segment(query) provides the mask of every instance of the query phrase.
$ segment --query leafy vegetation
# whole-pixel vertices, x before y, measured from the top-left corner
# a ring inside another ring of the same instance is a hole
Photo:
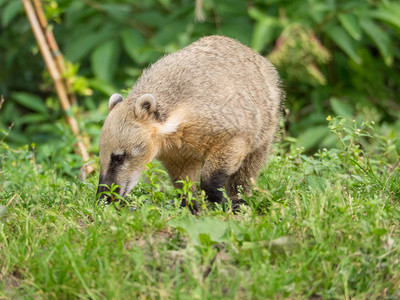
[[[126,200],[109,206],[95,204],[97,174],[83,182],[78,179],[83,160],[73,152],[75,139],[63,119],[62,113],[20,2],[0,0],[0,93],[6,98],[0,109],[0,299],[29,298],[133,299],[138,298],[237,299],[395,299],[400,298],[400,205],[400,127],[399,114],[400,6],[397,1],[352,0],[348,1],[203,0],[200,7],[191,0],[101,1],[51,0],[42,2],[61,49],[68,60],[65,76],[78,96],[79,106],[72,111],[80,115],[79,126],[91,141],[89,149],[96,161],[99,130],[107,112],[106,100],[112,93],[130,88],[146,66],[165,54],[178,50],[203,35],[222,34],[236,38],[269,58],[281,73],[287,93],[286,111],[274,152],[253,187],[252,196],[246,197],[247,204],[236,214],[232,213],[229,198],[224,205],[211,205],[205,201],[204,194],[192,195],[190,186],[197,183],[184,181],[182,190],[173,189],[165,172],[156,162],[149,164],[143,179]],[[182,193],[188,201],[195,199],[201,204],[201,214],[195,217],[185,208],[180,208]]]
[[[400,55],[399,23],[400,5],[396,0],[374,1],[370,0],[294,1],[258,0],[254,1],[204,0],[196,9],[194,0],[148,0],[139,2],[130,0],[104,1],[49,0],[43,1],[47,17],[51,23],[62,51],[68,60],[66,76],[79,97],[80,108],[74,110],[95,112],[113,92],[131,88],[143,69],[163,55],[177,50],[204,35],[221,34],[235,38],[267,56],[275,63],[283,78],[287,93],[286,109],[288,114],[286,125],[291,135],[297,137],[306,150],[314,151],[319,147],[333,147],[335,142],[324,124],[327,113],[345,117],[351,115],[365,121],[373,120],[378,124],[390,124],[400,131],[398,117],[400,110],[398,100],[400,81],[399,63]],[[13,135],[7,137],[9,142],[17,145],[44,142],[57,142],[60,132],[51,124],[62,116],[47,74],[20,1],[4,1],[0,2],[0,24],[2,31],[0,38],[0,50],[5,54],[0,56],[0,90],[7,100],[1,114],[1,125],[3,129],[14,123]]]
[[[362,123],[330,118],[329,127],[340,141],[338,148],[319,150],[314,156],[307,156],[288,139],[278,144],[273,155],[253,188],[253,194],[238,214],[232,214],[229,203],[223,206],[212,206],[204,202],[204,195],[195,195],[202,205],[201,215],[194,217],[187,208],[180,208],[180,194],[189,192],[191,183],[187,182],[182,190],[174,190],[157,163],[149,164],[145,177],[123,205],[95,205],[96,176],[85,182],[63,176],[62,170],[53,168],[60,162],[58,157],[39,157],[34,147],[11,148],[1,143],[0,191],[0,298],[70,298],[103,299],[162,298],[223,298],[336,299],[340,298],[369,299],[394,299],[399,297],[400,275],[399,257],[400,253],[400,173],[395,160],[400,151],[400,143],[393,139],[377,135],[371,122]],[[372,153],[364,149],[365,139],[375,139],[379,144]]]

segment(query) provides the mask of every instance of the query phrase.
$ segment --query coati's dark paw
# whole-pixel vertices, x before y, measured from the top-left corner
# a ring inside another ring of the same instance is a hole
[[[240,211],[240,207],[241,205],[245,205],[248,206],[248,203],[242,199],[236,199],[232,200],[232,210],[235,214],[236,213]]]
[[[197,215],[199,212],[198,202],[194,200],[192,200],[190,204],[189,204],[185,198],[183,198],[181,203],[181,207],[189,207],[190,210],[193,215]]]

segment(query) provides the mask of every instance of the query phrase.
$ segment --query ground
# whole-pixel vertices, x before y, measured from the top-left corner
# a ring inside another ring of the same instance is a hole
[[[245,198],[249,204],[236,213],[231,212],[229,200],[222,206],[213,206],[204,201],[204,195],[191,195],[201,202],[201,213],[194,217],[187,208],[180,208],[180,193],[190,198],[190,183],[186,182],[182,191],[174,190],[165,173],[156,162],[149,165],[143,180],[123,204],[109,205],[97,205],[95,199],[98,176],[94,175],[83,182],[54,168],[52,159],[38,161],[36,154],[42,150],[31,147],[11,148],[2,143],[0,151],[0,299],[22,298],[147,299],[399,299],[400,275],[400,173],[396,163],[395,147],[389,139],[381,140],[381,146],[370,152],[362,146],[369,139],[379,139],[368,124],[350,127],[333,119],[329,126],[338,138],[338,148],[319,150],[313,155],[303,153],[302,149],[295,148],[289,139],[278,140],[275,150],[258,178],[253,183],[253,196]]]

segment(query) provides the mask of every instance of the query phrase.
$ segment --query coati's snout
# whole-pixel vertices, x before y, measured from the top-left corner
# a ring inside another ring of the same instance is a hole
[[[100,200],[105,200],[107,204],[113,202],[117,196],[115,195],[117,194],[122,197],[124,197],[135,187],[139,180],[144,167],[141,163],[144,157],[140,157],[139,152],[137,152],[135,157],[131,154],[116,152],[111,152],[111,155],[100,155],[102,163],[101,164],[101,170],[97,195]],[[118,186],[116,188],[112,185]]]

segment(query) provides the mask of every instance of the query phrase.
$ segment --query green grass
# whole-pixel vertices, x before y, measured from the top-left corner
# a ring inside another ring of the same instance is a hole
[[[155,164],[150,164],[142,182],[133,192],[125,205],[96,206],[94,196],[96,189],[97,175],[82,182],[63,171],[63,157],[43,157],[40,148],[24,147],[16,150],[0,143],[0,215],[0,299],[9,299],[209,299],[400,299],[400,173],[396,163],[398,156],[395,138],[377,136],[369,123],[357,124],[340,120],[331,120],[329,127],[337,135],[338,147],[334,149],[322,149],[313,155],[304,155],[301,149],[295,148],[290,138],[277,143],[276,150],[260,175],[252,196],[247,199],[249,205],[236,214],[231,213],[229,205],[209,206],[200,195],[203,210],[199,216],[192,216],[188,210],[179,208],[179,191],[173,190],[164,172]]]

